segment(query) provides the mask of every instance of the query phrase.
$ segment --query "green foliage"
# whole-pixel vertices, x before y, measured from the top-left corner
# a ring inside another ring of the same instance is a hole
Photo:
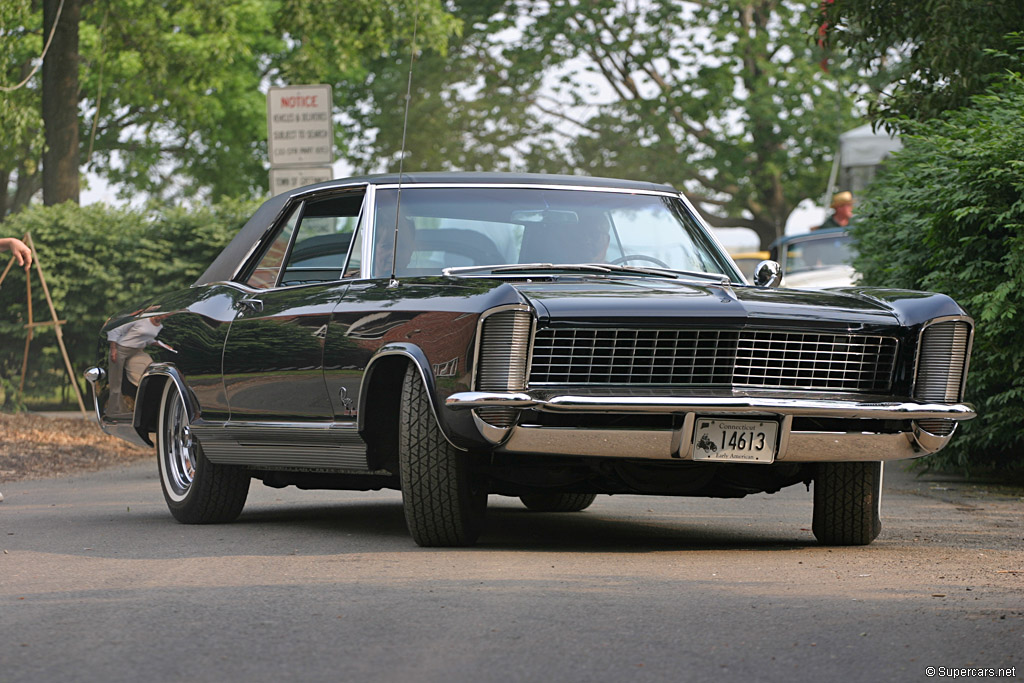
[[[714,225],[753,228],[765,244],[780,234],[790,213],[802,199],[821,195],[839,133],[855,124],[853,93],[861,84],[840,59],[831,61],[829,72],[819,66],[824,54],[807,36],[806,15],[817,2],[780,2],[768,0],[719,0],[704,3],[555,0],[545,3],[524,3],[513,0],[463,0],[450,5],[464,32],[450,41],[447,59],[428,54],[417,61],[409,120],[406,170],[437,169],[524,170],[624,177],[667,182],[687,191]],[[353,126],[367,137],[348,151],[361,170],[397,169],[409,48],[403,44],[377,63],[365,84],[354,84],[348,97],[363,102]]]
[[[904,149],[889,160],[859,209],[855,233],[860,254],[855,264],[867,284],[939,291],[951,295],[971,313],[977,324],[966,398],[977,404],[979,417],[966,425],[961,436],[935,459],[935,465],[980,468],[1022,466],[1024,462],[1024,351],[1020,317],[1024,310],[1024,135],[1024,80],[1019,73],[1011,73],[985,94],[973,97],[968,107],[927,122],[905,122]]]
[[[544,73],[539,70],[513,70],[503,51],[510,48],[495,37],[515,24],[516,14],[505,14],[506,0],[464,0],[453,4],[455,17],[463,28],[449,40],[446,51],[426,50],[418,37],[409,110],[404,171],[445,170],[487,171],[522,170],[518,158],[523,150],[522,141],[537,134],[541,128],[530,114],[531,97]],[[339,143],[339,152],[361,172],[398,171],[405,116],[405,95],[409,77],[410,41],[395,41],[385,53],[368,64],[367,78],[339,83],[335,91],[348,115]]]
[[[871,109],[874,116],[898,125],[901,118],[924,120],[939,116],[942,112],[967,105],[972,95],[981,93],[1012,64],[1006,53],[1016,42],[1010,33],[1024,31],[1024,3],[1013,0],[831,0],[822,4],[823,14],[814,14],[815,28],[826,20],[829,27],[828,40],[835,47],[852,52],[868,69],[888,72],[889,87],[872,95]]]
[[[593,113],[582,122],[585,131],[568,145],[569,164],[597,175],[615,175],[668,182],[687,191],[713,225],[750,227],[758,234],[764,247],[783,233],[787,217],[801,200],[821,194],[839,133],[854,125],[854,93],[858,82],[841,59],[832,61],[828,72],[819,66],[824,54],[806,35],[806,15],[818,3],[739,0],[716,0],[688,8],[675,2],[652,2],[614,11],[615,3],[584,4],[574,0],[552,1],[549,16],[537,19],[533,39],[539,51],[551,44],[568,59],[583,60],[591,71],[612,86],[616,95],[602,106],[573,83],[562,89],[572,107],[588,106]],[[568,60],[558,66],[571,69]]]
[[[137,308],[157,294],[188,287],[238,231],[257,206],[251,201],[225,201],[215,206],[191,211],[155,207],[140,211],[93,205],[82,208],[69,203],[51,207],[34,207],[9,218],[4,228],[11,234],[31,233],[59,319],[67,321],[62,334],[77,377],[97,359],[100,327],[109,316],[130,307]],[[6,312],[0,321],[0,376],[14,382],[20,376],[28,314],[24,271],[13,268],[0,289],[0,310]],[[38,328],[30,350],[28,393],[41,392],[68,381],[52,327]],[[52,320],[35,267],[32,271],[33,319],[37,322]]]
[[[368,63],[387,51],[395,41],[409,41],[416,20],[419,46],[441,53],[459,26],[438,0],[219,0],[110,0],[83,3],[79,32],[81,137],[83,166],[124,188],[125,198],[141,192],[165,199],[197,196],[218,201],[223,197],[260,195],[267,189],[266,90],[269,85],[328,83],[343,91],[342,84],[365,79]],[[16,93],[0,93],[0,123],[5,134],[0,143],[0,187],[5,187],[11,177],[35,173],[41,149],[34,135],[39,135],[40,78],[38,74]],[[0,5],[0,84],[13,85],[42,50],[40,3],[27,0],[1,0]],[[9,209],[20,210],[30,198],[23,192]],[[6,213],[0,201],[0,221]]]

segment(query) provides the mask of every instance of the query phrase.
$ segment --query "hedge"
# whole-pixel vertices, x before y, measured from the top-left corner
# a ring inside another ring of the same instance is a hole
[[[195,209],[167,208],[125,209],[96,204],[83,207],[68,203],[52,207],[36,206],[7,218],[0,229],[4,235],[21,237],[26,231],[32,235],[59,318],[68,322],[62,327],[64,340],[79,384],[83,370],[97,360],[99,329],[108,317],[130,307],[138,307],[152,296],[190,286],[256,209],[257,202],[227,200],[215,206]],[[24,271],[14,267],[0,288],[0,374],[7,387],[8,400],[20,377],[26,335],[27,309]],[[68,381],[52,327],[37,328],[30,350],[26,395],[45,395]],[[32,272],[33,318],[38,322],[52,319],[34,266]]]
[[[904,149],[889,160],[867,193],[853,229],[860,253],[854,264],[866,284],[938,291],[951,295],[977,320],[966,398],[977,405],[979,417],[967,424],[946,450],[933,457],[929,465],[942,469],[979,470],[1024,469],[1024,326],[1020,318],[1024,309],[1024,79],[1012,72],[984,95],[973,98],[971,106],[928,122],[902,122]]]

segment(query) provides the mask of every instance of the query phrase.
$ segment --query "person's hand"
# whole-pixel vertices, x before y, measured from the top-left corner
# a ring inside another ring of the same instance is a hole
[[[112,343],[110,345],[110,359],[112,363],[117,362],[117,353],[116,344]]]
[[[19,266],[23,266],[26,271],[31,267],[32,257],[32,253],[28,246],[20,240],[15,238],[4,238],[0,240],[0,251],[9,250],[13,253],[13,256]]]

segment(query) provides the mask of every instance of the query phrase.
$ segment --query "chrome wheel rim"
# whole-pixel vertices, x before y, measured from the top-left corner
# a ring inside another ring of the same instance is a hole
[[[182,495],[188,491],[194,480],[197,460],[196,453],[196,445],[193,440],[183,402],[175,392],[174,397],[167,409],[163,427],[163,441],[166,446],[164,457],[169,485],[177,494]]]

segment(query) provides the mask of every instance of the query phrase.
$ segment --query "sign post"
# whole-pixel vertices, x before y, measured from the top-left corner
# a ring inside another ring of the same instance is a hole
[[[333,175],[333,130],[331,89],[328,84],[298,86],[270,87],[267,96],[268,148],[271,169],[270,174],[271,192],[275,195],[309,183],[332,179]]]

